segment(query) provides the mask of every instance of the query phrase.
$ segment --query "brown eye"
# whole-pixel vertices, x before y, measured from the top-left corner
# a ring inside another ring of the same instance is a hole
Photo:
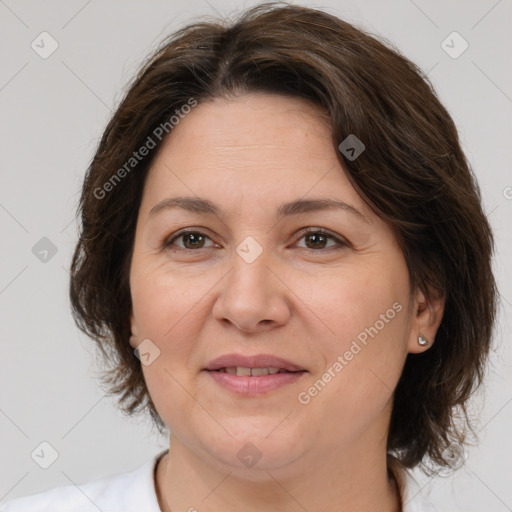
[[[305,240],[306,246],[307,249],[316,250],[330,248],[337,245],[340,246],[347,246],[347,244],[338,238],[326,231],[321,229],[320,230],[311,230],[304,233],[301,238]],[[329,240],[334,241],[334,245],[327,247],[326,246]]]
[[[184,239],[184,244],[186,248],[193,249],[202,248],[204,244],[205,237],[202,235],[198,233],[189,233],[182,235],[183,241]]]
[[[206,235],[197,231],[187,231],[185,232],[181,232],[164,242],[164,247],[166,248],[175,247],[179,249],[190,250],[194,250],[206,248],[205,241],[211,239]],[[176,245],[174,241],[182,240],[182,245]]]

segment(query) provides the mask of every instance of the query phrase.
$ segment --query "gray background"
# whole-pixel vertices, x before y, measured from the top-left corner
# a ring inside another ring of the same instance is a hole
[[[26,1],[0,0],[1,65],[0,69],[1,157],[0,221],[2,236],[0,287],[1,334],[0,403],[0,503],[59,485],[78,484],[111,474],[134,469],[165,447],[167,440],[157,436],[148,419],[124,417],[98,386],[94,343],[78,332],[71,318],[67,294],[69,261],[77,235],[74,214],[82,179],[112,109],[121,100],[123,88],[147,53],[166,35],[196,16],[232,14],[257,2],[206,0],[100,2],[96,0]],[[510,220],[512,212],[511,138],[512,68],[511,0],[454,1],[370,0],[358,1],[327,1],[295,3],[319,7],[390,41],[429,74],[440,97],[458,125],[462,144],[481,184],[483,200],[498,241],[495,268],[503,299],[486,389],[473,402],[473,413],[478,416],[479,445],[469,449],[466,466],[451,477],[430,479],[417,475],[440,511],[512,511],[512,443],[510,437],[512,421],[511,332],[512,286],[509,263],[512,259]],[[48,441],[58,453],[58,459],[45,471],[30,456],[42,441]],[[469,48],[456,59],[447,54],[440,43],[455,30],[469,43]],[[30,47],[43,30],[49,32],[60,46],[45,60]],[[33,248],[44,236],[51,240],[58,253],[40,253]]]

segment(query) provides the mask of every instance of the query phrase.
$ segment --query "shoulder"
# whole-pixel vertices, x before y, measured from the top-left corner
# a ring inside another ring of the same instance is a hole
[[[401,476],[402,499],[403,503],[403,512],[438,512],[434,505],[430,502],[414,477],[409,471],[404,471]]]
[[[154,484],[154,469],[156,463],[161,453],[132,471],[95,480],[85,484],[60,486],[41,493],[15,499],[5,504],[0,508],[0,512],[98,512],[98,510],[105,512],[160,512]]]

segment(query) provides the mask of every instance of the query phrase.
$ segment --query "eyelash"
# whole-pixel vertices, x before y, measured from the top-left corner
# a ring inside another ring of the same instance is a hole
[[[208,247],[204,247],[197,249],[191,249],[179,247],[175,247],[171,249],[174,241],[188,234],[196,234],[207,238],[211,240],[209,236],[198,230],[193,228],[180,231],[179,232],[164,240],[162,249],[198,252],[204,249],[208,249]],[[299,240],[310,234],[319,234],[336,242],[337,242],[338,248],[349,246],[348,242],[344,241],[323,228],[316,228],[314,229],[310,229],[301,233]],[[304,247],[303,249],[313,252],[324,252],[330,249],[337,248],[335,247],[330,247],[318,249],[311,249]]]

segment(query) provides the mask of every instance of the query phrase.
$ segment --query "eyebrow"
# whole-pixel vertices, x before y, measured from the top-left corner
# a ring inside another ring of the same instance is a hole
[[[300,199],[285,203],[278,208],[276,215],[276,220],[278,221],[285,217],[293,216],[311,212],[333,210],[343,210],[348,212],[359,218],[365,222],[371,224],[371,220],[351,205],[337,199],[323,198],[321,199]],[[153,207],[150,211],[148,216],[152,217],[164,210],[179,208],[183,209],[192,213],[215,216],[222,219],[226,219],[226,215],[218,205],[204,198],[188,196],[179,196],[164,199]]]

